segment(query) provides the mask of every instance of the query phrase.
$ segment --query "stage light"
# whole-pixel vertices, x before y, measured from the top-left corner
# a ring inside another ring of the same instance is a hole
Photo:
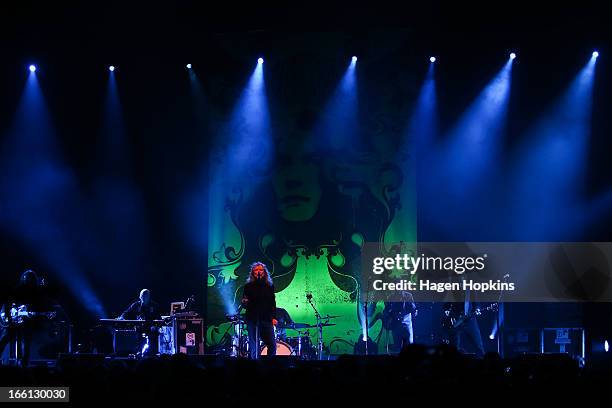
[[[260,57],[259,59],[258,57],[258,64],[261,64],[259,65],[263,64],[264,60],[264,59]]]
[[[511,60],[514,60],[516,57],[516,55],[513,51],[509,56]]]
[[[115,68],[113,65],[110,65],[108,69],[109,69],[110,72],[114,72]]]
[[[495,339],[495,335],[496,334],[492,333],[489,335],[489,339],[491,340],[494,340]]]
[[[605,352],[609,352],[609,344],[608,340],[605,340],[604,343],[604,348]]]
[[[598,51],[594,51],[592,54],[592,57],[596,59],[597,58],[599,57],[599,53]]]
[[[192,69],[192,64],[186,64],[186,68],[188,69]]]
[[[37,70],[37,67],[36,66],[32,64],[32,65],[29,66],[29,71],[33,73]]]
[[[352,56],[352,59],[351,60],[353,64],[357,62],[357,56]]]
[[[436,57],[433,57],[433,56],[429,58],[430,62],[433,63],[436,61]]]

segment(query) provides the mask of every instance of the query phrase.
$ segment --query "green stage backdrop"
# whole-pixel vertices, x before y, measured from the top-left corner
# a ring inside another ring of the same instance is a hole
[[[245,117],[239,125],[226,126],[234,133],[218,139],[212,151],[210,163],[207,300],[207,322],[206,341],[209,351],[228,343],[233,332],[224,315],[235,311],[239,304],[250,264],[261,260],[269,267],[275,286],[277,306],[286,309],[295,322],[315,324],[315,315],[306,298],[309,293],[321,315],[341,316],[331,321],[337,325],[324,329],[325,352],[333,354],[353,353],[354,344],[362,336],[363,300],[359,298],[360,254],[364,242],[379,242],[381,254],[389,254],[398,251],[397,242],[409,244],[416,241],[414,167],[410,137],[405,132],[408,122],[406,107],[384,96],[393,93],[375,84],[383,95],[378,105],[360,100],[359,114],[351,117],[336,117],[328,102],[314,105],[287,104],[281,109],[271,110],[267,140],[251,148],[243,163],[236,167],[233,140],[249,140],[249,125],[254,119]],[[388,337],[378,320],[370,329],[369,336],[378,343],[382,352],[387,347]],[[319,124],[327,119],[344,131],[342,137],[318,133]],[[368,306],[370,318],[385,305],[380,303]],[[311,341],[316,342],[317,330],[310,330]],[[351,126],[344,126],[342,121],[352,120]]]
[[[314,313],[305,296],[310,293],[320,314],[342,316],[332,321],[337,325],[325,328],[324,337],[326,351],[333,354],[352,353],[354,344],[362,333],[363,306],[359,299],[360,251],[364,242],[381,242],[381,252],[390,253],[397,250],[393,243],[414,242],[416,234],[412,167],[409,154],[395,154],[394,143],[380,143],[368,151],[336,151],[331,145],[327,151],[314,148],[308,141],[310,135],[306,133],[292,140],[277,140],[274,169],[259,174],[255,172],[239,180],[225,180],[223,154],[218,154],[213,162],[215,178],[211,180],[208,276],[208,326],[206,340],[209,347],[224,344],[233,332],[224,321],[224,315],[238,307],[250,263],[257,260],[267,263],[275,285],[277,306],[285,308],[296,323],[315,323]],[[370,337],[377,341],[381,350],[385,349],[388,341],[379,321],[370,330]],[[371,135],[372,139],[396,139],[399,135],[380,133]],[[369,306],[370,319],[383,305]],[[316,330],[311,330],[312,341],[316,341]]]

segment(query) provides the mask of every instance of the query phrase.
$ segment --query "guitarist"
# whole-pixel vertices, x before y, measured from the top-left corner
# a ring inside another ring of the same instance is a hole
[[[43,282],[33,270],[27,270],[21,274],[19,282],[8,299],[2,306],[1,320],[3,329],[0,338],[0,356],[8,344],[17,344],[17,354],[15,357],[18,364],[24,367],[28,365],[30,356],[30,347],[33,336],[40,325],[40,320],[35,318],[27,318],[22,321],[13,321],[11,314],[11,308],[18,306],[25,306],[29,312],[37,313],[45,311],[49,309],[49,301],[45,295]]]
[[[469,289],[455,296],[463,299],[464,301],[448,302],[443,305],[443,325],[447,332],[449,344],[455,346],[458,350],[463,351],[462,344],[465,339],[470,343],[476,352],[477,357],[481,358],[485,356],[484,347],[477,318],[481,313],[480,309],[473,300]],[[455,328],[451,322],[451,319],[458,319],[462,322]]]
[[[382,322],[383,329],[390,331],[393,338],[394,347],[393,351],[398,352],[407,344],[413,344],[414,340],[413,327],[412,323],[413,317],[417,317],[418,310],[411,292],[404,291],[402,294],[402,300],[398,302],[385,302],[385,307],[381,313],[374,317],[370,325],[371,327],[379,318]]]

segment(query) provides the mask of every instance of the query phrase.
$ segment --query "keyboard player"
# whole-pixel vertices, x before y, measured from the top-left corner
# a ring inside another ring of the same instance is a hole
[[[140,330],[142,334],[142,340],[138,353],[143,356],[158,354],[158,348],[159,328],[152,322],[161,318],[158,304],[151,299],[151,292],[147,289],[142,289],[139,295],[139,299],[131,304],[118,318],[120,320],[138,320],[151,321],[152,325],[143,325]]]

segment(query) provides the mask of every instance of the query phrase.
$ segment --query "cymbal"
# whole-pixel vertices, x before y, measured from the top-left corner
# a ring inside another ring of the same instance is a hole
[[[303,323],[294,323],[293,325],[277,326],[277,328],[284,329],[291,329],[295,330],[302,329],[316,328],[319,326],[315,324],[312,324],[314,325]],[[321,326],[325,327],[328,326],[334,326],[337,324],[333,323],[321,323]]]
[[[283,328],[292,329],[301,329],[313,327],[311,325],[304,323],[294,323],[292,324],[291,324],[283,326]]]

